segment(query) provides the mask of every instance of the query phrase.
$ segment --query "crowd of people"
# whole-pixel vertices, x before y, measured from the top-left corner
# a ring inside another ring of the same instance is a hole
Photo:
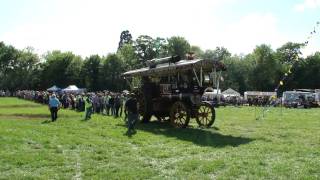
[[[100,114],[109,116],[120,117],[124,115],[124,117],[128,124],[128,131],[132,131],[134,129],[134,125],[138,119],[137,105],[137,101],[132,94],[126,93],[120,93],[108,91],[95,92],[85,93],[61,93],[44,91],[22,90],[23,91],[18,91],[14,94],[19,98],[29,100],[44,104],[48,104],[51,114],[52,121],[56,121],[58,116],[58,112],[59,108],[69,109],[76,110],[80,112],[85,111],[85,120],[91,119],[91,114]],[[127,113],[124,113],[125,109]],[[124,114],[129,114],[127,116]]]
[[[241,96],[229,96],[225,97],[221,95],[218,95],[220,96],[210,94],[208,95],[205,94],[202,98],[203,101],[210,101],[217,102],[218,105],[227,106],[227,105],[238,106],[280,106],[282,102],[281,99],[281,97],[278,98],[270,96],[258,96],[250,97],[247,99]]]
[[[128,97],[126,93],[120,93],[108,91],[102,91],[102,92],[78,93],[54,93],[58,99],[61,103],[62,108],[67,109],[71,109],[79,111],[85,111],[85,98],[90,97],[92,104],[92,109],[93,113],[101,114],[106,115],[111,115],[117,117],[121,117],[123,114],[123,106],[126,101]],[[24,90],[16,92],[16,96],[20,98],[34,101],[40,103],[44,104],[48,104],[50,96],[53,92],[43,91]]]
[[[8,97],[12,95],[10,91],[6,90],[8,91],[2,90],[0,90],[0,97]]]

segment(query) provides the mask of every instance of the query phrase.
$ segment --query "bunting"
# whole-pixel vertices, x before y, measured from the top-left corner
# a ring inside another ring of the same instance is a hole
[[[293,58],[293,61],[290,61],[289,67],[287,71],[285,72],[283,76],[274,90],[274,93],[275,91],[278,95],[278,91],[280,87],[285,85],[285,82],[288,77],[292,72],[293,67],[297,65],[301,59],[298,54]],[[319,26],[320,26],[320,20],[318,21],[317,21],[315,26],[314,26],[312,31],[309,34],[303,44],[306,45],[303,47],[306,47],[309,43],[312,38],[317,34]],[[260,113],[260,116],[255,120],[258,120],[263,117],[265,116],[265,114],[268,110],[270,106],[265,106],[263,110],[262,111],[262,116]]]

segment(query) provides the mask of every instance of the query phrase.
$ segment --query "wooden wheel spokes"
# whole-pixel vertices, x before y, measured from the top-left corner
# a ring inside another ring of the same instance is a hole
[[[171,124],[176,127],[180,127],[183,128],[187,126],[189,122],[190,118],[189,112],[187,108],[183,102],[177,101],[172,105],[170,115]]]
[[[202,103],[198,109],[198,110],[196,118],[197,122],[199,125],[200,126],[210,127],[214,122],[215,118],[215,113],[214,109],[210,104],[206,103]]]

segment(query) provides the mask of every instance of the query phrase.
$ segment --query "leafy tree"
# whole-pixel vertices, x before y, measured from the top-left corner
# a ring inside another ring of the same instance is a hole
[[[10,78],[10,79],[15,81],[17,84],[14,86],[19,89],[33,89],[35,85],[31,83],[34,82],[34,79],[39,77],[33,77],[35,76],[34,71],[38,70],[37,69],[37,65],[40,61],[38,55],[34,53],[32,48],[27,48],[20,51],[19,51],[16,68],[15,69],[15,77]]]
[[[168,39],[168,50],[170,55],[179,55],[182,59],[186,58],[186,55],[189,51],[190,53],[190,45],[188,41],[185,38],[177,36],[174,36]]]
[[[232,56],[231,55],[231,54],[226,48],[222,47],[215,47],[217,48],[213,50],[209,50],[211,49],[205,51],[203,55],[203,59],[212,59],[220,61],[222,61]]]
[[[121,78],[121,73],[125,72],[124,71],[125,65],[122,59],[116,54],[109,54],[103,62],[101,74],[101,78],[104,85],[104,88],[115,91],[118,91],[126,87],[126,83],[122,77]]]
[[[156,58],[166,57],[169,56],[168,48],[168,44],[167,40],[163,38],[157,37],[154,41],[153,46],[154,46],[153,50],[154,50],[156,54]]]
[[[224,89],[231,88],[241,93],[251,89],[249,82],[249,76],[253,69],[253,62],[250,58],[246,58],[242,59],[243,58],[238,56],[234,56],[224,60],[224,64],[225,64],[227,69],[228,70],[223,73],[224,81],[222,84],[222,88]]]
[[[301,53],[301,49],[304,45],[304,44],[288,42],[276,50],[276,58],[283,64],[288,63],[292,63],[292,61],[293,61],[303,53]]]
[[[11,66],[14,66],[18,55],[18,50],[13,47],[14,46],[6,45],[2,42],[0,42],[0,71],[3,73],[7,68],[11,68]]]
[[[83,61],[81,57],[79,56],[74,56],[72,60],[66,69],[66,73],[65,71],[68,80],[70,84],[75,84],[80,87],[83,87],[84,85],[83,80],[82,82],[81,72],[83,64]]]
[[[102,61],[100,56],[98,55],[91,55],[90,57],[86,58],[83,64],[82,68],[81,73],[83,76],[84,83],[86,88],[91,91],[94,91],[101,90],[103,85],[98,81],[100,81],[100,77],[99,77],[101,70],[101,65]]]
[[[156,57],[156,52],[154,46],[154,40],[152,37],[145,35],[141,35],[136,39],[134,47],[135,47],[136,53],[139,59],[143,64],[148,60],[152,59]]]
[[[276,61],[274,57],[274,53],[272,49],[267,45],[263,44],[261,45],[256,47],[252,55],[255,60],[255,66],[252,72],[249,76],[252,86],[254,90],[263,91],[273,91],[277,83],[277,73],[279,69],[279,65]]]
[[[231,54],[226,48],[222,47],[216,47],[216,49],[214,51],[214,56],[213,58],[217,60],[221,61],[231,56]]]
[[[118,51],[126,44],[132,44],[133,42],[131,33],[127,30],[124,31],[123,30],[120,36],[120,41],[118,47]]]
[[[75,77],[80,75],[79,74],[79,70],[77,65],[75,65],[74,61],[79,61],[80,56],[75,56],[74,54],[70,52],[53,51],[48,53],[44,57],[46,61],[43,65],[42,78],[42,88],[47,88],[53,85],[56,85],[61,87],[65,87],[71,84],[77,84],[79,81],[79,77]],[[79,60],[74,60],[77,59]]]
[[[13,46],[7,45],[6,45],[2,42],[0,42],[0,87],[3,89],[8,89],[12,90],[14,89],[13,80],[11,79],[17,65],[18,50],[16,50]]]
[[[134,45],[138,59],[140,60],[142,64],[145,64],[146,61],[151,59],[168,56],[168,50],[167,41],[163,38],[158,37],[155,39],[154,39],[151,37],[146,35],[142,35],[138,37]]]
[[[285,85],[285,89],[296,89],[300,88],[313,89],[319,89],[320,79],[320,75],[319,71],[320,67],[320,52],[317,52],[313,55],[309,56],[304,60],[300,60],[297,65],[293,67],[292,74],[289,75],[289,79],[286,81]]]
[[[190,51],[194,53],[197,59],[198,58],[202,58],[204,54],[204,53],[200,47],[198,46],[193,46],[195,45],[191,46]]]
[[[209,50],[206,50],[202,56],[203,59],[213,59],[215,56],[215,51],[213,50],[207,49]]]
[[[124,64],[125,70],[134,69],[139,67],[139,63],[137,54],[135,53],[135,49],[132,45],[128,44],[125,44],[117,53],[118,56],[122,59]]]

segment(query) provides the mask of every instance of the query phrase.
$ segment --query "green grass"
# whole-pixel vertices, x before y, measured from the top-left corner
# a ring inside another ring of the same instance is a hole
[[[217,118],[213,128],[207,129],[198,128],[193,119],[190,128],[184,129],[175,129],[164,123],[153,122],[148,124],[137,124],[137,133],[129,137],[125,134],[126,128],[122,119],[96,115],[89,121],[82,121],[84,115],[70,110],[60,110],[58,121],[51,124],[47,106],[13,98],[0,98],[0,179],[142,179],[150,178],[155,179],[295,179],[320,179],[320,109],[288,109],[272,108],[262,120],[255,120],[255,113],[260,114],[260,109],[245,107],[229,107],[217,109]]]

